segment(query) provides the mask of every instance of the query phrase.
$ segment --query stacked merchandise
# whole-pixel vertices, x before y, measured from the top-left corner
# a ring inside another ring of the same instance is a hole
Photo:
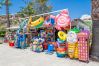
[[[32,40],[31,49],[32,51],[37,52],[42,52],[43,50],[43,45],[42,45],[44,41],[44,39],[39,37],[34,37]]]
[[[58,47],[56,51],[57,57],[65,57],[66,55],[66,33],[62,31],[59,31],[58,34],[59,38],[57,38],[57,43]]]

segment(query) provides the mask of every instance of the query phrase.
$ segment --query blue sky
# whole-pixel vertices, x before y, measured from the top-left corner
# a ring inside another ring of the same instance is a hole
[[[73,20],[75,18],[79,18],[83,15],[86,14],[90,15],[91,13],[91,0],[49,0],[48,3],[50,5],[53,7],[52,10],[53,11],[57,10],[66,9],[67,8],[69,10],[70,16]],[[10,8],[10,13],[14,14],[19,11],[20,11],[20,7],[24,6],[23,7],[26,5],[21,1],[23,0],[11,0],[12,2],[12,6]],[[0,15],[5,14],[5,10],[4,5],[2,9],[0,9]]]

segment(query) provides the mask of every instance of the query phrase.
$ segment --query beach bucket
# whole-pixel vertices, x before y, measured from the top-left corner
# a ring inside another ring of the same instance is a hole
[[[9,46],[13,47],[14,46],[14,42],[9,42]]]
[[[47,50],[48,48],[47,44],[44,44],[43,47],[44,50]]]
[[[49,44],[48,47],[48,51],[54,51],[54,45],[53,44]]]
[[[66,56],[66,48],[64,47],[58,47],[56,52],[57,56],[58,57],[62,58]]]
[[[48,48],[48,46],[46,42],[44,42],[43,47],[44,50],[47,50]]]

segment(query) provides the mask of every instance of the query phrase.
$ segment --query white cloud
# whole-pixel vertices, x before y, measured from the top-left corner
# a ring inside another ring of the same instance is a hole
[[[84,15],[82,15],[80,19],[84,20],[88,20],[91,19],[91,16],[86,14]]]

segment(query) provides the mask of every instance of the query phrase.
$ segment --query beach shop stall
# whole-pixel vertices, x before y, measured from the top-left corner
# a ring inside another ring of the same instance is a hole
[[[56,56],[60,58],[64,58],[68,57],[72,59],[77,59],[81,61],[88,62],[89,60],[90,45],[89,44],[90,35],[90,31],[86,30],[87,29],[81,30],[80,28],[74,27],[72,28],[71,24],[71,19],[69,15],[69,11],[66,9],[62,9],[64,10],[60,10],[52,12],[41,14],[28,17],[30,18],[25,18],[21,24],[20,23],[18,30],[17,28],[16,35],[17,35],[15,43],[15,47],[19,48],[24,49],[30,46],[30,49],[34,52],[40,53],[41,52],[45,52],[46,54],[50,54],[50,55],[54,53],[55,52],[56,52]]]

